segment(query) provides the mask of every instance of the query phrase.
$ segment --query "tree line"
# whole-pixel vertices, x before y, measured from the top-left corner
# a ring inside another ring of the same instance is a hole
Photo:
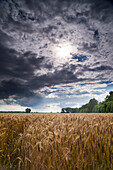
[[[110,93],[109,91],[109,96],[108,94],[103,102],[99,102],[94,98],[89,101],[89,102],[84,105],[83,105],[79,108],[72,108],[68,107],[66,108],[62,108],[61,113],[113,113],[113,91],[111,91]]]

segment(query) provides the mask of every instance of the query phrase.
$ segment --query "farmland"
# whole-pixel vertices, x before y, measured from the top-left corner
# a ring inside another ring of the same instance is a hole
[[[72,114],[27,114],[23,113],[19,114],[14,114],[1,113],[0,116],[0,169],[3,170],[51,170],[83,170],[81,169],[90,170],[113,170],[113,114],[108,113],[100,114],[86,113]]]

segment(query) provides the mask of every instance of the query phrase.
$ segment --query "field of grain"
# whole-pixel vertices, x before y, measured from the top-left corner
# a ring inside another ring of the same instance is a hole
[[[113,114],[9,114],[3,113],[5,114],[0,114],[0,170],[113,170]]]

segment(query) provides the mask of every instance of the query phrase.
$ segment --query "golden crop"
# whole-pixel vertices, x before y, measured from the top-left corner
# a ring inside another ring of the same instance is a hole
[[[113,114],[7,114],[3,113],[5,114],[0,114],[0,169],[3,170],[109,170],[113,170]]]

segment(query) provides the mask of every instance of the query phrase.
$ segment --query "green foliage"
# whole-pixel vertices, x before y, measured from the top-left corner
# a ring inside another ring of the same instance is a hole
[[[69,108],[62,108],[61,113],[79,113],[79,109],[77,108],[73,108],[67,107]]]
[[[109,95],[106,96],[105,101],[108,102],[109,101],[113,101],[113,91],[109,92]]]
[[[79,108],[63,108],[61,112],[64,113],[92,113],[94,108],[98,103],[98,101],[94,98],[90,100],[89,103],[86,104]]]
[[[79,107],[80,113],[92,113],[95,106],[96,105],[98,104],[98,101],[94,98],[90,100],[89,103],[88,103],[84,105],[80,108]]]
[[[81,106],[80,108],[64,108],[62,109],[62,113],[113,113],[113,91],[109,92],[109,95],[107,95],[104,101],[99,103],[98,105],[98,101],[94,98],[89,101],[90,102],[86,104]]]

